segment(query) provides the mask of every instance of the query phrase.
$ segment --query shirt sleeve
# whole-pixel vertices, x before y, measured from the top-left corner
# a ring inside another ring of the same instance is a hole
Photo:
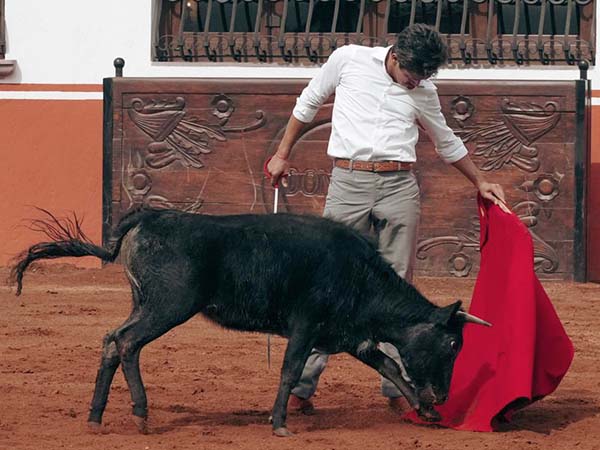
[[[343,66],[350,56],[352,52],[351,46],[344,46],[335,50],[329,57],[326,63],[320,69],[317,74],[310,82],[297,99],[293,114],[295,118],[304,123],[310,123],[314,118],[320,107],[329,97],[335,90],[340,81]]]
[[[442,113],[439,98],[436,90],[432,87],[432,92],[427,95],[424,103],[419,111],[419,120],[434,143],[437,152],[444,162],[449,164],[456,162],[466,156],[468,152],[462,140],[454,134],[452,130],[448,125]]]

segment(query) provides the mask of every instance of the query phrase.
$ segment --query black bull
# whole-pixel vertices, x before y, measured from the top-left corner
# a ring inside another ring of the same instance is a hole
[[[460,302],[441,308],[431,303],[411,285],[397,275],[378,253],[374,245],[355,231],[332,221],[312,216],[273,215],[203,216],[169,210],[140,209],[124,217],[117,228],[115,249],[110,251],[89,242],[76,226],[67,226],[55,219],[40,222],[53,241],[35,244],[23,254],[12,272],[17,282],[17,296],[21,291],[23,273],[33,260],[69,256],[95,256],[105,261],[114,261],[119,254],[132,288],[133,304],[131,315],[122,325],[106,335],[88,421],[93,425],[100,425],[115,370],[121,364],[133,401],[133,414],[139,427],[144,431],[147,414],[147,400],[138,365],[142,347],[198,313],[227,328],[276,334],[288,338],[278,392],[272,411],[273,429],[276,435],[287,435],[286,412],[290,391],[297,383],[312,347],[331,353],[347,352],[393,382],[422,417],[434,421],[440,418],[432,406],[446,400],[455,359],[462,345],[462,332],[465,322],[486,323],[460,310]],[[404,369],[377,348],[380,342],[389,342],[398,349]]]

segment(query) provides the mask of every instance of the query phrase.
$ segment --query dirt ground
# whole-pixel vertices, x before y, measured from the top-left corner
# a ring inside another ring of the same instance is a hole
[[[109,266],[101,270],[77,269],[68,265],[40,266],[26,274],[24,293],[17,299],[8,287],[0,286],[0,449],[217,449],[391,449],[395,448],[466,449],[600,449],[600,377],[597,372],[600,353],[600,285],[550,282],[544,284],[576,348],[575,362],[556,393],[516,414],[513,423],[496,433],[474,433],[414,425],[400,420],[380,395],[378,374],[345,355],[335,355],[324,373],[315,400],[318,411],[314,416],[290,414],[287,425],[297,435],[286,439],[274,437],[267,422],[276,391],[285,340],[273,337],[272,366],[267,368],[266,336],[226,331],[197,316],[146,347],[142,354],[142,369],[150,406],[150,434],[139,435],[131,419],[129,395],[121,371],[116,374],[104,419],[103,434],[91,434],[85,425],[100,355],[101,337],[128,317],[130,303],[128,286],[119,266]],[[457,298],[469,299],[474,281],[451,279],[418,279],[416,285],[436,303],[448,303]],[[7,269],[0,269],[0,277],[7,278]]]

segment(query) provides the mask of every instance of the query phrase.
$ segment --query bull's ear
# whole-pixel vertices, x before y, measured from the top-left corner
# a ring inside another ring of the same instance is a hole
[[[462,301],[459,300],[454,303],[445,307],[439,308],[433,313],[432,317],[432,321],[441,325],[445,326],[449,325],[450,321],[455,318],[455,314],[459,311],[462,304]]]

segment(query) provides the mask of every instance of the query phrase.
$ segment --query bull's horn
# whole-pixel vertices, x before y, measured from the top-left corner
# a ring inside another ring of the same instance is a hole
[[[490,323],[475,316],[470,314],[463,311],[458,311],[457,310],[456,315],[463,318],[465,322],[468,322],[486,326],[491,327],[491,323]]]

